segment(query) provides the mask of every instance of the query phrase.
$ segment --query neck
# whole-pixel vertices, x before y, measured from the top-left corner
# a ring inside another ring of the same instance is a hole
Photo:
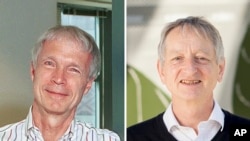
[[[64,134],[70,125],[74,117],[74,113],[76,112],[73,112],[69,115],[53,114],[45,112],[46,111],[41,112],[41,110],[35,105],[33,105],[32,113],[33,119],[33,121],[36,127],[40,130],[45,141],[50,141],[59,140]]]
[[[173,100],[172,103],[172,109],[174,114],[180,125],[193,128],[196,132],[197,134],[198,132],[198,124],[202,121],[207,121],[213,109],[213,104],[214,106],[213,99],[210,100],[200,101],[177,101]]]

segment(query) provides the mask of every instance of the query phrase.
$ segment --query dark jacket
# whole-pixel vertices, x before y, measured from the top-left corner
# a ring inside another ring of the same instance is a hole
[[[163,118],[163,113],[162,113],[157,116],[153,118],[138,124],[132,126],[127,129],[127,141],[177,141],[168,131],[164,123]],[[223,111],[225,115],[224,123],[224,127],[222,131],[220,129],[218,132],[211,141],[228,141],[239,140],[243,141],[244,139],[249,137],[250,133],[250,120],[232,114],[224,110]],[[244,137],[235,135],[234,137],[235,129],[246,128],[249,133],[244,135],[246,136]]]

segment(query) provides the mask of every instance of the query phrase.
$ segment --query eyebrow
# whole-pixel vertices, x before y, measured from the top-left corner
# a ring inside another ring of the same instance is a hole
[[[56,60],[59,60],[55,58],[57,57],[51,56],[44,56],[46,57],[42,57],[41,60],[43,61],[49,59],[59,63],[60,62]],[[67,66],[71,66],[79,68],[80,68],[82,67],[74,62],[76,61],[67,61],[67,60],[71,60],[72,59],[67,59],[66,61],[70,63],[67,64]]]

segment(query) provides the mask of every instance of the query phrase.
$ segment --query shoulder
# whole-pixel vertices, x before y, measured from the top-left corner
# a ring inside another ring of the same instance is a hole
[[[12,132],[16,132],[22,130],[24,126],[25,121],[24,120],[22,121],[6,125],[2,127],[0,127],[0,138],[5,138],[5,136],[11,136]]]
[[[131,126],[127,128],[127,131],[130,132],[143,132],[152,131],[152,129],[154,129],[158,128],[158,125],[162,125],[163,123],[163,113],[162,113],[157,116],[142,122]]]
[[[128,128],[127,129],[127,141],[136,141],[140,140],[147,141],[176,141],[176,139],[169,133],[165,124],[164,125],[163,117],[163,113],[161,113],[161,114],[146,121],[139,123]]]
[[[83,122],[81,122],[77,121],[76,124],[78,128],[77,131],[80,131],[79,128],[82,128],[82,131],[86,132],[83,134],[86,134],[87,138],[96,138],[101,141],[120,141],[120,136],[119,138],[118,134],[113,131],[106,129],[104,129],[96,128],[87,123]]]
[[[0,127],[0,133],[5,132],[7,132],[13,129],[15,129],[19,127],[20,125],[20,127],[25,123],[24,119],[23,121],[21,121],[14,123],[6,125],[2,127]]]
[[[243,138],[240,135],[237,137],[237,134],[235,137],[235,132],[236,134],[239,129],[250,129],[250,120],[248,119],[237,115],[229,112],[223,109],[222,110],[225,116],[224,119],[224,124],[223,131],[217,133],[213,140],[240,140]],[[238,138],[239,137],[241,137],[241,139]]]
[[[92,128],[91,127],[91,132],[97,133],[95,134],[99,137],[97,138],[102,138],[114,141],[120,141],[120,138],[117,133],[114,132],[107,129]]]
[[[231,113],[227,111],[223,110],[224,114],[225,114],[224,123],[224,129],[222,129],[226,132],[230,132],[233,131],[237,129],[241,129],[242,128],[250,130],[250,120],[244,117],[239,116]]]
[[[244,117],[239,116],[231,113],[225,110],[223,110],[223,111],[225,115],[225,124],[229,124],[230,125],[234,124],[241,125],[241,124],[248,125],[250,126],[250,119],[248,119]]]

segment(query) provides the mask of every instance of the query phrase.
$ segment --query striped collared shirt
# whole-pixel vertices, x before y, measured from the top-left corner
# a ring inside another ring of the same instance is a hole
[[[215,102],[214,103],[214,107],[210,116],[208,120],[200,122],[198,126],[198,136],[195,132],[194,129],[193,129],[189,127],[185,127],[180,125],[175,117],[173,112],[172,109],[172,104],[170,104],[163,116],[163,119],[166,126],[168,130],[177,140],[182,141],[210,141],[217,133],[220,129],[223,130],[224,124],[224,114],[221,109],[219,105]]]
[[[60,141],[120,141],[120,140],[119,136],[115,133],[106,129],[100,129],[92,127],[89,124],[77,121],[78,120],[73,120],[71,124],[67,130],[64,134],[59,140]],[[31,109],[31,107],[28,115],[27,118],[22,121],[2,127],[0,129],[0,141],[44,141],[44,140],[41,133],[37,127],[33,124]]]

